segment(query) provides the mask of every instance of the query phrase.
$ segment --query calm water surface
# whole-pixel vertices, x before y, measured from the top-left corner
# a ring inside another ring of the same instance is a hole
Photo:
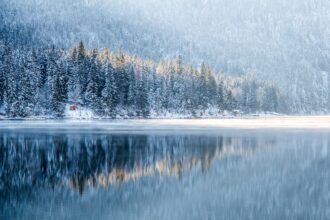
[[[0,128],[0,219],[77,219],[81,220],[94,219],[170,219],[283,219],[330,219],[330,133],[326,131],[263,130],[220,130],[209,132],[148,132],[136,134],[127,132],[113,133],[106,131],[73,131],[17,129],[5,130]]]

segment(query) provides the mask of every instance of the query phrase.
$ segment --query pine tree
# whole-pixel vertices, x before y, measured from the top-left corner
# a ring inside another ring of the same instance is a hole
[[[127,72],[128,72],[126,64],[125,56],[120,50],[120,53],[116,56],[115,67],[116,84],[118,85],[118,95],[120,104],[124,106],[127,106],[128,102],[128,98],[129,82],[129,78]]]
[[[107,63],[105,71],[106,73],[106,82],[105,87],[102,92],[103,102],[104,107],[107,115],[113,117],[114,117],[116,113],[115,109],[118,102],[117,91],[118,90],[117,87],[114,75],[114,71],[112,65],[109,63]]]
[[[147,118],[148,117],[150,113],[148,99],[148,93],[147,88],[146,77],[147,76],[143,75],[139,77],[138,82],[138,89],[136,101],[137,108],[137,112],[139,116],[144,116],[142,117]]]
[[[59,117],[60,117],[64,116],[65,108],[65,104],[67,100],[68,96],[67,85],[67,77],[65,76],[63,68],[60,68],[60,69],[56,75],[55,78],[53,87],[53,91],[51,101],[51,108],[54,116]]]
[[[2,56],[0,62],[0,107],[5,104],[4,101],[5,103],[6,94],[9,88],[8,87],[8,82],[7,78],[11,75],[12,71],[12,56],[10,47],[6,45]]]
[[[6,114],[7,115],[13,117],[17,116],[16,115],[14,111],[15,109],[15,104],[18,91],[18,87],[17,85],[18,81],[18,77],[16,76],[16,72],[14,68],[14,63],[12,51],[10,47],[9,46],[5,48],[4,59],[4,76],[6,77],[5,84],[4,83],[5,87],[6,90],[4,94],[4,103]]]
[[[230,111],[235,110],[237,106],[237,102],[231,90],[227,90],[226,93],[225,103],[226,109]]]
[[[210,69],[208,69],[207,72],[207,90],[207,96],[208,104],[213,105],[217,104],[216,103],[217,90],[217,86],[216,81],[214,75]]]
[[[128,72],[129,83],[128,94],[127,100],[127,104],[129,107],[133,107],[135,105],[136,93],[136,78],[134,69],[132,65],[130,65]]]
[[[93,50],[92,54],[92,58],[90,62],[89,74],[87,87],[85,95],[86,105],[91,108],[94,112],[98,114],[102,114],[103,113],[102,102],[102,93],[99,76],[100,71],[99,64],[97,60],[97,54],[98,54],[96,50]]]
[[[89,60],[86,53],[85,47],[82,41],[81,41],[77,47],[76,52],[77,53],[72,55],[75,56],[76,56],[76,63],[75,61],[76,67],[76,76],[79,80],[79,87],[76,88],[76,91],[81,93],[80,94],[79,97],[75,97],[75,99],[80,101],[81,100],[84,104],[85,99],[85,95],[87,88],[89,76],[89,64],[90,66]]]
[[[267,86],[265,89],[263,100],[263,110],[268,111],[275,111],[275,113],[278,109],[278,101],[279,103],[278,96],[276,90],[274,86]]]
[[[193,67],[190,65],[187,69],[187,77],[185,80],[186,87],[185,90],[186,110],[194,116],[196,116],[196,111],[195,113],[196,107],[197,106],[196,103],[197,103],[196,98],[196,89],[195,84],[196,86],[195,79],[195,75]]]
[[[207,81],[206,77],[207,73],[207,69],[204,63],[202,63],[198,79],[198,92],[199,96],[198,101],[198,107],[202,109],[204,109],[206,108],[208,103],[207,88]]]
[[[53,87],[55,79],[59,70],[58,59],[59,59],[57,51],[53,45],[50,50],[46,51],[47,55],[47,59],[42,61],[47,63],[47,67],[46,65],[46,70],[41,70],[44,71],[41,76],[46,78],[45,84],[44,84],[42,88],[40,88],[40,103],[42,110],[41,109],[41,114],[46,115],[52,115],[52,105],[51,103],[53,91]]]
[[[178,92],[177,87],[177,76],[175,71],[175,67],[172,61],[171,60],[168,64],[167,68],[168,82],[166,95],[167,101],[167,108],[171,110],[172,112],[178,106],[177,103],[177,96]]]
[[[253,81],[250,88],[250,101],[249,106],[250,112],[256,112],[259,106],[257,94],[257,88],[258,90],[256,82],[253,79]]]
[[[35,89],[34,85],[36,84],[33,77],[33,73],[28,70],[30,69],[24,69],[24,66],[21,71],[20,88],[20,93],[19,91],[20,97],[20,103],[22,110],[22,116],[25,116],[33,114],[33,112],[35,105],[36,100],[35,99]]]
[[[40,115],[45,115],[49,114],[48,108],[49,109],[50,108],[49,103],[51,88],[50,81],[50,77],[48,73],[48,60],[47,51],[43,49],[41,49],[37,51],[36,58],[36,66],[37,73],[33,73],[35,76],[37,81],[36,83],[37,87],[35,93],[36,99],[35,110],[35,114]]]
[[[25,90],[24,98],[26,101],[26,108],[28,108],[29,114],[33,114],[32,110],[34,110],[37,103],[37,95],[36,91],[38,91],[38,82],[39,70],[37,62],[37,57],[36,52],[34,49],[28,53],[27,62],[25,66],[25,72],[23,80],[23,85],[26,89]]]
[[[37,67],[39,74],[37,74],[38,80],[38,85],[39,89],[43,88],[45,84],[46,84],[48,79],[48,75],[47,70],[48,62],[46,54],[44,50],[40,50],[39,52],[40,54],[37,58]]]
[[[68,83],[68,100],[70,103],[74,103],[76,105],[80,104],[80,106],[83,102],[83,97],[81,96],[82,92],[81,91],[81,87],[78,69],[78,66],[76,65],[77,55],[77,50],[78,49],[74,48],[72,54],[72,55],[67,61],[67,74],[69,78]]]
[[[26,90],[29,85],[30,85],[28,76],[26,73],[23,54],[20,50],[19,53],[18,64],[15,71],[16,80],[15,85],[15,96],[14,100],[15,100],[12,104],[11,113],[13,117],[24,117],[28,116],[28,110],[29,110],[27,105],[28,103],[28,98],[26,95]]]
[[[182,75],[183,73],[183,68],[184,70],[183,65],[183,59],[182,55],[180,55],[177,57],[175,69],[177,75]]]
[[[51,107],[54,115],[58,117],[61,117],[64,112],[62,109],[62,104],[60,100],[61,100],[61,82],[60,77],[58,74],[55,78],[53,88],[53,92],[51,102]]]
[[[225,107],[225,97],[223,96],[225,96],[224,92],[225,94],[224,88],[225,90],[224,85],[224,84],[222,81],[218,83],[217,96],[217,106],[219,110],[219,111],[223,111]]]

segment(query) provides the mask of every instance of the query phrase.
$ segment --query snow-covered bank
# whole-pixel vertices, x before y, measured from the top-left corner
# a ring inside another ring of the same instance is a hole
[[[207,130],[230,129],[330,129],[330,116],[298,116],[292,117],[282,116],[274,117],[242,118],[206,119],[152,119],[130,120],[0,120],[0,129],[43,129],[78,130],[99,130],[115,132],[126,131],[192,131]]]
[[[261,112],[250,114],[244,113],[238,110],[231,111],[227,111],[219,112],[219,109],[210,107],[210,108],[203,110],[196,110],[193,115],[191,112],[186,112],[178,113],[174,111],[167,110],[156,112],[158,111],[150,110],[150,115],[145,118],[141,116],[134,114],[134,110],[130,109],[125,109],[119,108],[116,110],[117,114],[113,117],[115,118],[104,116],[100,116],[96,114],[89,108],[81,106],[73,106],[76,108],[73,110],[69,108],[73,107],[70,105],[66,105],[63,117],[57,118],[51,115],[44,115],[23,117],[19,117],[11,118],[6,116],[4,112],[0,115],[0,120],[29,120],[27,121],[36,120],[142,120],[161,120],[166,119],[170,120],[181,119],[187,119],[191,120],[200,119],[234,119],[232,118],[240,119],[264,117],[272,117],[285,116],[281,114],[276,112]]]

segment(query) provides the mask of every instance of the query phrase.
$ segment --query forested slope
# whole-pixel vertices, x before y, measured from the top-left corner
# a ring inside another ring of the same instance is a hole
[[[104,117],[184,117],[221,116],[226,111],[240,110],[246,113],[285,111],[285,103],[276,86],[270,83],[256,80],[253,76],[233,77],[228,77],[222,74],[216,74],[203,62],[199,68],[184,64],[182,56],[178,56],[175,60],[163,60],[156,62],[129,55],[121,51],[113,53],[106,49],[101,51],[95,49],[87,50],[81,41],[77,46],[69,50],[57,49],[55,47],[43,49],[13,48],[8,45],[2,45],[0,52],[0,106],[2,114],[9,117],[29,117],[33,116],[64,117],[67,104],[86,108],[91,110],[95,116]]]
[[[151,59],[158,63],[161,59],[174,60],[181,54],[186,62],[198,69],[203,61],[211,67],[215,72],[242,78],[251,78],[251,74],[260,81],[272,81],[281,93],[282,112],[305,114],[327,113],[330,108],[330,65],[330,46],[328,38],[330,31],[328,23],[330,4],[328,0],[295,0],[291,1],[281,0],[251,0],[243,1],[187,0],[177,1],[143,0],[139,1],[127,0],[116,1],[112,0],[76,0],[70,1],[60,0],[56,1],[26,0],[3,0],[0,4],[0,29],[1,45],[10,46],[14,50],[29,52],[33,48],[65,48],[66,54],[73,45],[82,40],[88,48],[97,48],[101,51],[105,48],[115,51],[122,49],[131,56],[136,55],[146,60]],[[264,96],[259,90],[257,97]]]

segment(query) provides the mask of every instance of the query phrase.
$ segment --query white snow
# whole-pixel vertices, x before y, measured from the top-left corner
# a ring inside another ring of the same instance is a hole
[[[232,129],[315,129],[330,129],[330,116],[294,116],[289,117],[285,116],[274,116],[272,117],[255,117],[235,118],[213,119],[152,119],[130,120],[97,120],[93,119],[89,120],[74,120],[70,119],[66,120],[23,120],[17,121],[13,120],[0,120],[0,129],[42,129],[46,129],[85,130],[100,129],[106,131],[116,132],[127,131],[133,132],[146,131],[194,131]]]
[[[63,117],[70,119],[87,119],[96,118],[96,117],[93,112],[93,111],[87,108],[81,106],[77,106],[76,109],[77,110],[70,110],[70,105],[66,105],[65,112],[65,116]]]

